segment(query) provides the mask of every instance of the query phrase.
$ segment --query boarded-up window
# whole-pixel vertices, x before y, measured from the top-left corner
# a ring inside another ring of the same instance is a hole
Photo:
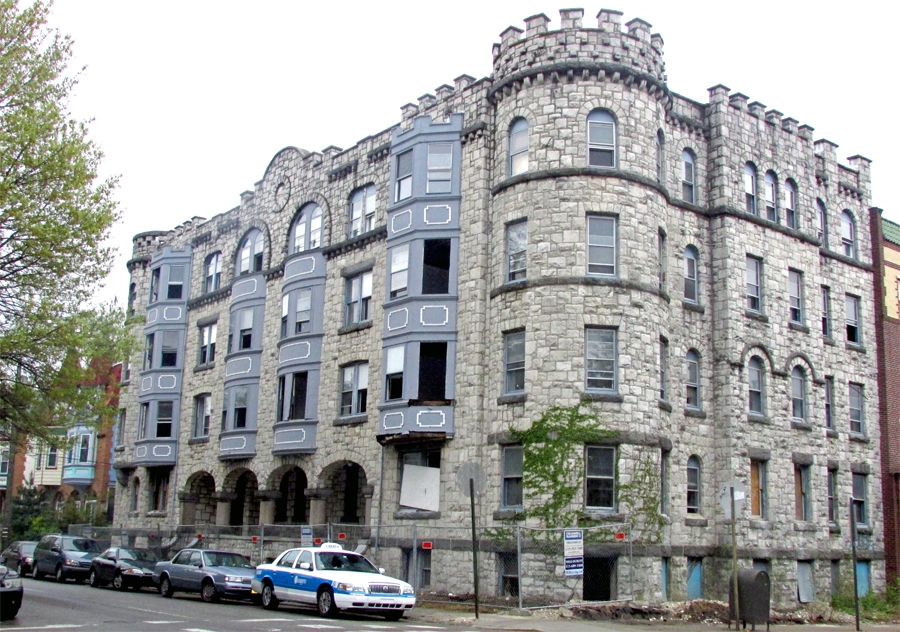
[[[798,592],[798,599],[800,603],[809,603],[815,600],[815,594],[813,582],[813,563],[810,561],[797,561]]]

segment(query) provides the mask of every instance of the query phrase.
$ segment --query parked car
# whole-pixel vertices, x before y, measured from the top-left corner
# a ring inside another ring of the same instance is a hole
[[[89,578],[89,583],[93,587],[110,584],[117,589],[154,587],[153,572],[159,560],[156,554],[151,550],[139,548],[111,547],[92,560]]]
[[[53,575],[59,583],[71,577],[80,580],[87,580],[89,576],[93,558],[101,552],[99,545],[94,539],[82,537],[56,534],[44,536],[38,543],[34,550],[34,564],[31,575],[37,580],[46,575]]]
[[[33,554],[37,541],[15,541],[5,550],[0,555],[0,565],[4,565],[10,569],[16,571],[22,576],[30,574],[33,563]]]
[[[258,565],[251,586],[261,605],[268,610],[277,608],[281,600],[316,606],[320,615],[330,617],[344,610],[382,615],[391,621],[399,620],[405,612],[413,608],[416,601],[415,592],[410,584],[385,575],[362,555],[342,549],[339,544],[326,543],[319,547],[300,548],[287,550],[277,557],[274,562]]]
[[[13,570],[5,566],[0,565],[0,620],[7,620],[16,617],[22,603],[24,594],[23,587],[20,575]]]
[[[205,602],[215,602],[221,597],[243,599],[251,598],[250,584],[255,569],[245,556],[234,552],[194,549],[183,549],[169,561],[158,562],[153,573],[153,580],[159,587],[159,593],[165,597],[172,597],[174,591],[199,592]]]

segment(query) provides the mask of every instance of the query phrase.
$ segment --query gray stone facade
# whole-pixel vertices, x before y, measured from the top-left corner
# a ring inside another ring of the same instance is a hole
[[[795,606],[810,567],[813,598],[826,600],[839,577],[850,578],[848,499],[865,491],[862,560],[872,588],[884,588],[872,268],[869,232],[870,162],[858,155],[839,165],[834,143],[814,139],[813,129],[722,86],[711,87],[708,104],[674,94],[665,81],[662,38],[639,18],[622,25],[620,12],[602,10],[595,26],[584,23],[582,9],[565,9],[557,31],[542,14],[501,33],[491,76],[477,81],[465,75],[403,107],[400,124],[344,149],[280,150],[238,207],[208,219],[194,217],[172,231],[137,235],[130,265],[135,333],[177,332],[177,358],[160,367],[160,348],[149,361],[136,354],[120,402],[127,412],[126,442],[116,451],[118,526],[303,523],[418,524],[420,529],[465,524],[470,504],[456,484],[461,465],[477,462],[487,475],[477,517],[481,525],[508,525],[537,498],[505,506],[504,449],[510,429],[525,429],[552,405],[584,405],[615,432],[612,474],[590,473],[575,501],[586,523],[644,519],[615,491],[633,478],[639,455],[649,455],[657,468],[664,528],[651,539],[635,542],[634,566],[618,563],[618,585],[632,572],[639,599],[726,598],[731,527],[717,501],[723,485],[736,478],[754,489],[738,521],[739,557],[770,570],[776,603]],[[464,555],[434,550],[433,583],[466,591]],[[509,228],[525,221],[524,259],[515,256]],[[171,267],[184,266],[184,289],[167,299]],[[158,416],[159,402],[174,402],[170,436]],[[572,452],[572,472],[583,471],[586,445]],[[517,120],[527,121],[525,136],[510,137]],[[215,358],[206,335],[215,324]]]

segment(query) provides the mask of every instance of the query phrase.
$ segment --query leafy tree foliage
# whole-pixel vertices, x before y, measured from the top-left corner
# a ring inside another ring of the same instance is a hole
[[[112,193],[116,180],[101,180],[97,175],[102,153],[88,137],[87,125],[70,117],[67,104],[77,80],[66,72],[72,53],[72,40],[46,25],[50,3],[39,0],[29,7],[16,0],[0,0],[0,427],[13,442],[25,436],[53,439],[45,430],[51,426],[66,425],[76,418],[95,423],[102,415],[97,414],[108,399],[102,389],[85,387],[97,383],[96,367],[88,360],[98,357],[121,358],[124,314],[112,307],[86,308],[87,302],[113,263],[113,251],[103,244],[119,214]]]

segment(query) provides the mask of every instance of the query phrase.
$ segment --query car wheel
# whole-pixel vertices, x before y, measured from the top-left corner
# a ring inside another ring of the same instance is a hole
[[[398,621],[402,618],[404,613],[403,610],[398,610],[394,611],[386,612],[384,615],[387,621]]]
[[[317,596],[317,608],[320,615],[324,617],[333,617],[337,611],[334,601],[333,591],[327,587],[320,589],[320,590]]]
[[[274,592],[274,588],[272,584],[268,582],[263,584],[261,596],[261,604],[265,609],[274,610],[278,608],[279,601]]]
[[[43,577],[43,573],[41,573],[38,569],[38,568],[37,564],[35,564],[32,569],[32,576],[35,580],[39,580]]]
[[[92,569],[90,573],[89,579],[89,583],[91,587],[99,587],[100,583],[99,578],[95,569]]]
[[[55,578],[58,583],[62,583],[66,581],[66,576],[65,576],[63,568],[60,563],[56,568],[55,574]]]
[[[174,590],[172,586],[169,577],[164,574],[160,581],[159,591],[162,596],[167,598],[171,598],[174,592]]]
[[[19,603],[5,608],[0,613],[0,620],[9,620],[15,618],[19,610],[21,604]]]
[[[205,580],[201,587],[201,596],[204,602],[211,603],[215,603],[218,599],[218,595],[216,591],[214,583],[210,580]]]
[[[113,587],[117,590],[124,590],[125,586],[124,578],[120,572],[116,572],[113,579]]]

